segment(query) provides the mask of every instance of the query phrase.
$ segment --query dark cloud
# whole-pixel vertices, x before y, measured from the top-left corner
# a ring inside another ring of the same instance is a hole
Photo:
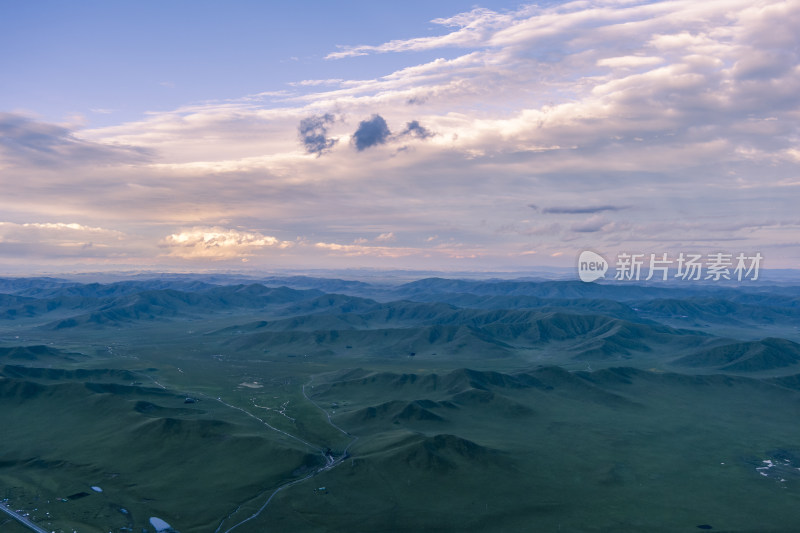
[[[299,136],[307,152],[320,156],[325,150],[329,150],[338,140],[327,138],[328,129],[327,125],[333,123],[335,119],[332,114],[326,114],[321,116],[313,116],[302,120],[298,128]]]
[[[152,154],[149,150],[131,146],[113,146],[96,143],[78,138],[68,129],[58,125],[35,121],[22,115],[0,112],[0,158],[18,165],[51,166],[69,164],[88,164],[93,165],[137,162],[147,160]]]
[[[549,214],[592,214],[610,211],[619,211],[627,208],[626,207],[607,205],[602,205],[600,206],[565,206],[542,208],[542,213]],[[536,209],[535,205],[529,205],[530,208]]]
[[[353,141],[358,151],[361,151],[372,146],[385,143],[391,134],[385,120],[378,114],[372,116],[369,120],[361,121],[356,131],[353,135]]]
[[[434,135],[434,134],[420,124],[416,119],[412,121],[408,122],[405,129],[402,133],[402,135],[409,135],[421,139],[425,139]]]

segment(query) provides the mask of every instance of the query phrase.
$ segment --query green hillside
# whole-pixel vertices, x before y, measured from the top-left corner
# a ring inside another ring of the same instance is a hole
[[[181,533],[291,531],[295,532],[409,531],[689,531],[792,532],[800,527],[800,432],[800,339],[793,321],[800,299],[797,287],[660,287],[532,280],[452,280],[433,278],[391,285],[303,276],[199,276],[179,274],[106,283],[30,278],[0,279],[0,439],[0,498],[51,532],[154,531],[149,517],[159,517]],[[19,528],[0,517],[0,530]]]

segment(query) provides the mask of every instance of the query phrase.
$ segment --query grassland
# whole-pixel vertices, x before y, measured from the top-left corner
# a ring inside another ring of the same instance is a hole
[[[350,294],[327,293],[326,281],[294,278],[285,286],[247,283],[222,285],[193,278],[91,285],[54,280],[5,280],[0,337],[0,498],[54,532],[154,531],[148,518],[159,517],[183,533],[225,531],[696,531],[710,525],[714,531],[791,532],[800,528],[800,353],[793,330],[800,296],[794,287],[756,291],[728,288],[689,293],[668,289],[599,287],[550,282],[486,282],[430,280],[389,287],[329,281]],[[0,528],[13,532],[22,527],[0,519]]]

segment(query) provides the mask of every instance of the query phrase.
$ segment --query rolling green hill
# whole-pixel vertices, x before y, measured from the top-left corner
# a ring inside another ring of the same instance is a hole
[[[78,353],[68,353],[53,347],[42,345],[35,345],[31,346],[22,346],[0,347],[0,363],[15,362],[61,362],[74,361],[86,356]]]
[[[783,339],[767,338],[759,341],[732,343],[701,351],[678,359],[673,363],[690,367],[703,367],[732,372],[754,372],[779,369],[800,364],[800,344]]]
[[[800,345],[794,319],[800,307],[800,288],[787,286],[585,284],[571,281],[428,278],[408,283],[380,283],[301,276],[244,276],[169,274],[105,283],[82,283],[68,279],[1,278],[0,292],[0,497],[48,530],[62,532],[153,531],[149,517],[160,517],[182,533],[290,531],[295,532],[416,531],[687,531],[792,532],[800,529]]]

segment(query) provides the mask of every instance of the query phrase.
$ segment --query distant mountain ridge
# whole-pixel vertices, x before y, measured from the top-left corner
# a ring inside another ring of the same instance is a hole
[[[228,280],[218,277],[174,277],[85,284],[54,278],[0,278],[0,317],[0,322],[50,331],[104,330],[111,328],[146,328],[150,325],[197,321],[204,324],[205,338],[235,352],[284,357],[326,356],[338,357],[435,358],[465,356],[472,360],[523,357],[529,360],[544,357],[573,365],[641,360],[657,366],[692,369],[696,371],[755,372],[776,371],[800,366],[796,321],[800,316],[800,287],[748,286],[740,289],[709,285],[681,287],[537,280],[476,280],[429,278],[391,286],[356,281],[295,276],[263,278],[262,283],[235,277]],[[790,334],[786,341],[774,334],[757,336],[760,330]],[[26,357],[73,357],[57,353],[35,355],[29,350]],[[734,327],[749,333],[749,338],[736,340]],[[23,358],[23,352],[10,352],[4,358]]]

